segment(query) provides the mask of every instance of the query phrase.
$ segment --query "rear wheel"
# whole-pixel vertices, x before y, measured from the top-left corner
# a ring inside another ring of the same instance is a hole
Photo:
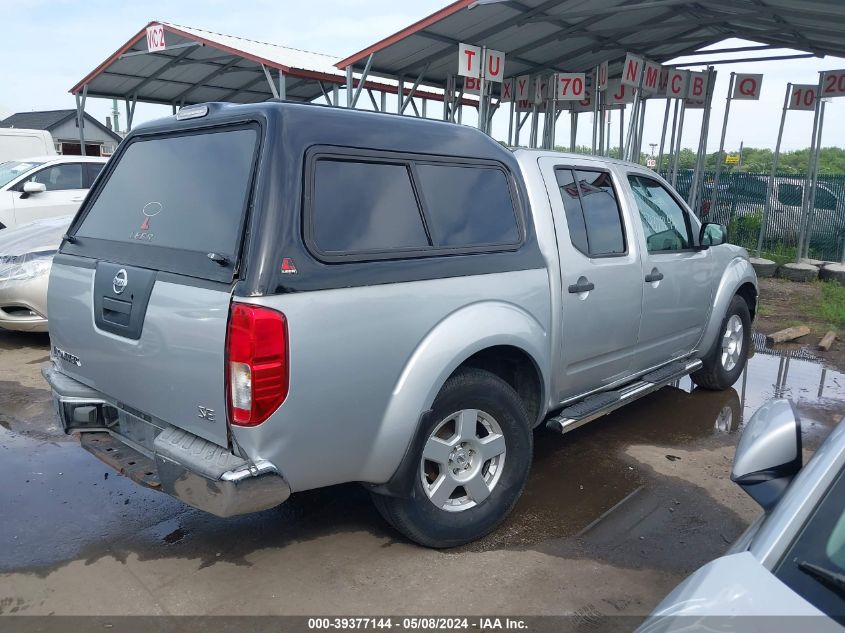
[[[478,369],[465,369],[450,378],[437,396],[427,422],[419,431],[424,439],[416,444],[420,447],[413,457],[416,466],[411,494],[406,498],[374,495],[375,505],[388,522],[410,539],[425,546],[441,548],[456,546],[478,539],[493,530],[509,513],[525,486],[532,458],[532,435],[527,411],[515,391],[505,382],[490,372]]]
[[[712,390],[723,390],[732,386],[739,378],[746,364],[751,340],[751,321],[748,306],[742,297],[734,296],[721,325],[720,334],[710,351],[702,360],[703,367],[691,375],[692,381],[701,388]]]

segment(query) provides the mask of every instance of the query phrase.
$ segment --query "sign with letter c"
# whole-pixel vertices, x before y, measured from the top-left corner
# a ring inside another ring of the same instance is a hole
[[[688,93],[690,70],[670,69],[666,89],[666,96],[669,98],[685,98]]]

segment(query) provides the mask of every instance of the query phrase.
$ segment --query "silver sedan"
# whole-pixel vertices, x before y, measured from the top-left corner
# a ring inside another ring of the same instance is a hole
[[[46,332],[48,328],[47,311],[47,293],[49,276],[53,258],[73,216],[63,216],[34,222],[0,232],[0,328],[19,331]]]
[[[774,632],[800,630],[806,633],[841,631],[845,621],[845,421],[839,423],[803,469],[800,421],[788,400],[772,400],[759,409],[744,428],[736,451],[731,478],[761,505],[765,513],[754,523],[726,554],[696,571],[669,594],[636,633],[678,633],[691,631]]]

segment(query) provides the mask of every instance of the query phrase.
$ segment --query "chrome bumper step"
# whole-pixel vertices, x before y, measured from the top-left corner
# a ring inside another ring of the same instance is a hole
[[[546,428],[557,433],[564,434],[607,414],[637,399],[655,391],[699,369],[702,365],[701,359],[689,361],[677,361],[664,366],[617,390],[597,393],[565,408],[546,421]]]

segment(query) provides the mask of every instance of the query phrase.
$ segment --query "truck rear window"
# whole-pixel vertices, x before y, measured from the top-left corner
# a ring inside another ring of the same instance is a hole
[[[249,191],[258,134],[252,127],[136,140],[125,149],[74,235],[104,240],[206,253],[217,253],[235,260]]]

